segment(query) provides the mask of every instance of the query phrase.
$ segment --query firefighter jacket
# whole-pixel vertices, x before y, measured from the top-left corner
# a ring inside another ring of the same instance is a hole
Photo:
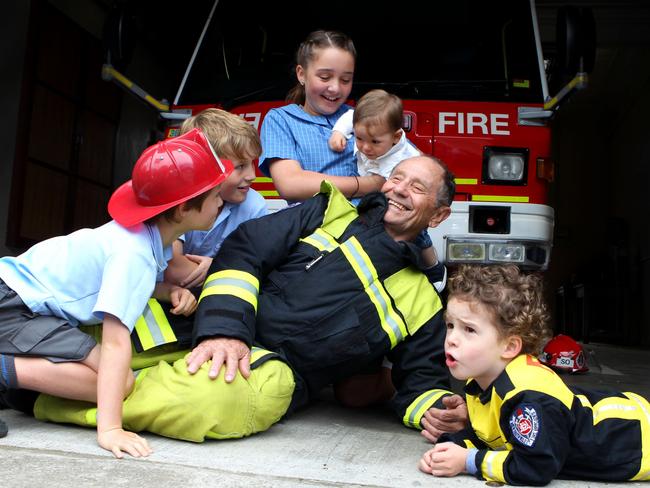
[[[518,485],[545,485],[555,478],[615,481],[648,479],[650,475],[650,404],[642,397],[633,393],[618,393],[603,391],[590,391],[575,387],[568,388],[557,374],[531,356],[521,355],[512,361],[487,390],[483,391],[474,380],[469,380],[465,388],[471,428],[445,437],[464,447],[479,449],[469,453],[467,467],[470,472],[475,468],[477,478]]]
[[[408,427],[420,428],[420,419],[430,406],[442,407],[441,398],[450,393],[448,372],[444,364],[443,340],[445,335],[441,300],[428,278],[416,267],[421,251],[411,243],[394,241],[385,230],[382,219],[388,202],[382,193],[369,194],[356,209],[331,183],[324,182],[320,193],[303,203],[262,218],[245,222],[227,238],[207,275],[195,317],[194,344],[213,336],[237,338],[249,345],[255,344],[280,354],[294,370],[296,386],[291,409],[303,406],[323,387],[380,363],[385,355],[393,363],[392,376],[397,392],[393,402],[394,409]]]

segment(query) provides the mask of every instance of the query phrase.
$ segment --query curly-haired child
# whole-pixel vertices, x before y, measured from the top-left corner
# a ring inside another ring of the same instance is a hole
[[[518,485],[545,485],[555,478],[612,481],[650,479],[650,403],[638,394],[588,390],[566,386],[557,374],[539,362],[536,357],[549,334],[546,326],[548,316],[542,293],[542,284],[539,275],[522,273],[515,265],[501,266],[462,266],[449,281],[449,299],[446,314],[447,334],[445,344],[446,363],[455,379],[467,380],[465,388],[470,427],[454,434],[445,434],[434,448],[425,453],[419,463],[420,471],[438,476],[453,476],[465,472],[486,480]]]

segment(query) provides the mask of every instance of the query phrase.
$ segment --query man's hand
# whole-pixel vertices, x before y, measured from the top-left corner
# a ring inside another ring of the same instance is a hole
[[[333,151],[338,152],[342,152],[345,148],[347,144],[347,140],[345,136],[340,131],[334,130],[331,135],[329,141],[329,146]]]
[[[153,452],[145,439],[134,433],[126,431],[121,428],[114,428],[97,434],[98,444],[103,448],[112,452],[116,458],[121,459],[123,456],[123,451],[134,457],[145,457]]]
[[[233,382],[238,368],[244,378],[250,377],[250,350],[246,344],[240,340],[229,338],[215,338],[204,340],[192,350],[186,359],[188,366],[188,373],[195,374],[203,364],[212,359],[212,363],[208,374],[211,379],[215,379],[219,375],[222,365],[226,365],[225,381],[228,383]]]
[[[187,316],[192,314],[196,310],[198,303],[194,295],[188,289],[177,287],[172,287],[170,294],[170,301],[172,306],[171,313],[177,315],[183,315]]]
[[[426,452],[422,457],[418,466],[421,471],[438,476],[452,477],[465,471],[465,466],[467,454],[467,449],[450,442],[446,442],[438,444],[432,449]]]
[[[198,265],[196,268],[180,282],[180,286],[187,288],[192,288],[203,285],[212,262],[212,257],[189,254],[183,255],[190,261]]]
[[[443,433],[452,433],[461,430],[467,426],[468,418],[467,406],[461,396],[457,395],[452,395],[443,398],[442,402],[446,408],[444,409],[431,408],[427,410],[421,420],[421,424],[423,428],[421,432],[424,437],[434,444]]]

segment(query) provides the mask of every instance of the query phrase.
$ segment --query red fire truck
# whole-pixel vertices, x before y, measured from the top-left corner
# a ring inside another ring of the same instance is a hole
[[[547,62],[543,58],[534,0],[474,0],[393,2],[380,0],[368,3],[332,0],[318,4],[292,0],[259,3],[242,0],[221,0],[214,3],[173,104],[161,112],[171,123],[167,135],[174,135],[180,119],[208,107],[221,107],[236,113],[259,129],[268,110],[281,105],[288,90],[295,82],[293,67],[295,49],[310,31],[320,28],[344,31],[355,41],[358,57],[351,101],[372,88],[382,88],[403,98],[406,136],[424,153],[440,157],[450,168],[456,177],[457,191],[450,218],[430,233],[440,256],[447,264],[511,262],[528,269],[547,269],[552,248],[554,211],[547,203],[548,186],[554,176],[548,123],[560,99],[585,81],[584,68],[571,60],[586,47],[575,47],[581,24],[570,17],[557,31],[575,45],[564,44],[557,58],[577,75],[554,98],[549,95]],[[271,179],[260,174],[254,186],[267,200],[272,211],[287,203],[280,199]],[[555,71],[562,82],[566,69]]]

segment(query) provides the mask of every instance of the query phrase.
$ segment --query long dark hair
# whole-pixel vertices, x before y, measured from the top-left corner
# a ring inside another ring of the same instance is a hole
[[[330,47],[334,47],[349,52],[356,61],[356,50],[352,41],[346,34],[336,31],[317,30],[309,34],[305,40],[300,45],[296,54],[296,65],[300,65],[306,69],[309,64],[314,58],[316,50]],[[298,82],[287,94],[286,101],[290,103],[305,104],[305,87]]]

